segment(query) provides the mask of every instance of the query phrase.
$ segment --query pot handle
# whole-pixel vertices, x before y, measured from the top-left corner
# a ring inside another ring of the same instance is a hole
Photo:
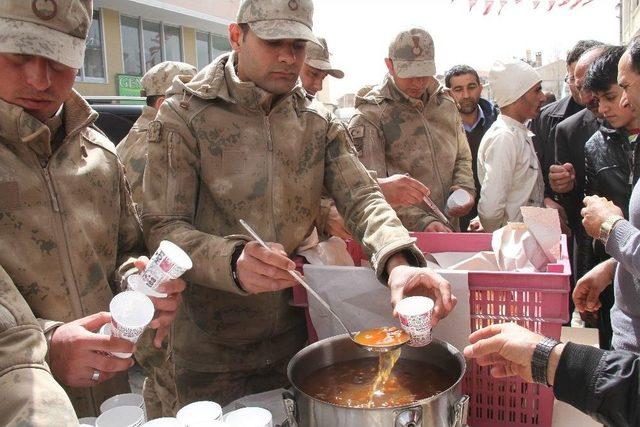
[[[422,427],[422,407],[417,406],[410,408],[401,410],[396,412],[395,422],[394,427]]]
[[[294,395],[287,391],[282,393],[283,402],[285,410],[286,420],[288,424],[288,427],[298,427],[297,404]]]
[[[469,401],[470,399],[468,395],[464,395],[454,404],[453,413],[454,417],[452,427],[463,427],[467,426],[468,416]]]

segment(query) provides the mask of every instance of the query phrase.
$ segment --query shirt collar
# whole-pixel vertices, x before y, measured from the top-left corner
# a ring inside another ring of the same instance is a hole
[[[478,111],[478,115],[476,120],[473,124],[469,126],[463,123],[464,130],[467,132],[470,132],[474,130],[480,123],[484,123],[485,117],[483,109],[481,108],[479,104],[477,106]]]
[[[532,137],[536,135],[530,131],[525,124],[521,123],[514,119],[510,117],[503,114],[500,114],[499,116],[505,124],[507,126],[522,133],[527,137]]]

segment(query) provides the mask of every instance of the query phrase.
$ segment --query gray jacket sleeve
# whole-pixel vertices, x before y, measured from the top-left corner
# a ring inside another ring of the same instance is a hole
[[[619,220],[616,224],[606,244],[606,252],[614,258],[629,272],[635,277],[640,277],[640,230],[636,229],[628,220]]]

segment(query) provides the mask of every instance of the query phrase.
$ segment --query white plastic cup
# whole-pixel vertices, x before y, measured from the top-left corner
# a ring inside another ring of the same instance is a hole
[[[159,292],[152,288],[146,285],[146,283],[141,274],[131,274],[126,278],[127,285],[127,289],[130,290],[140,292],[150,297],[165,298],[168,294]]]
[[[115,296],[111,301],[109,306],[111,315],[111,335],[125,339],[135,344],[143,332],[146,327],[152,320],[154,313],[154,307],[152,301],[145,295],[139,292],[133,291],[124,291]],[[127,358],[131,357],[132,353],[123,353],[113,352],[114,357]]]
[[[126,393],[113,396],[105,400],[100,406],[100,410],[101,414],[109,410],[117,407],[128,406],[135,406],[143,409],[145,421],[146,419],[146,410],[143,396],[139,394],[131,393]]]
[[[431,325],[433,310],[435,305],[433,300],[427,297],[419,296],[415,296],[402,299],[396,306],[396,310],[398,313],[402,328],[412,337],[408,344],[414,347],[422,347],[428,345],[432,341],[431,330]]]
[[[218,403],[210,401],[197,401],[199,402],[194,402],[185,406],[178,411],[176,418],[186,426],[189,427],[198,423],[213,421],[222,419],[222,408]]]
[[[462,189],[457,189],[450,195],[447,201],[447,210],[451,210],[459,207],[467,205],[471,200],[471,196],[466,190]]]
[[[94,417],[85,417],[79,419],[79,423],[80,427],[87,426],[91,426],[89,427],[95,426],[96,420],[98,418]]]
[[[137,406],[120,406],[108,410],[100,415],[97,419],[95,426],[98,427],[139,427],[145,422],[143,410]]]
[[[193,267],[192,261],[186,252],[172,242],[164,240],[160,244],[155,253],[153,254],[142,275],[145,284],[150,288],[156,290],[160,284],[179,277]]]
[[[158,418],[147,422],[142,427],[184,427],[184,424],[175,418],[169,417]]]
[[[273,427],[273,418],[271,412],[265,409],[257,407],[246,407],[231,412],[225,415],[224,420],[230,427]]]

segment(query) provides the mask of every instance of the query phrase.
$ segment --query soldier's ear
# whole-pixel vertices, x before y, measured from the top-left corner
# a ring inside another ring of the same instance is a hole
[[[163,102],[165,101],[166,97],[164,96],[159,96],[156,100],[154,105],[155,109],[159,110]]]
[[[244,33],[242,29],[238,24],[234,23],[230,24],[228,29],[229,33],[229,39],[231,46],[234,51],[239,51],[241,47],[244,37]]]
[[[393,64],[393,61],[389,58],[385,58],[385,63],[387,67],[389,74],[392,74],[390,75],[395,76],[395,72]]]

